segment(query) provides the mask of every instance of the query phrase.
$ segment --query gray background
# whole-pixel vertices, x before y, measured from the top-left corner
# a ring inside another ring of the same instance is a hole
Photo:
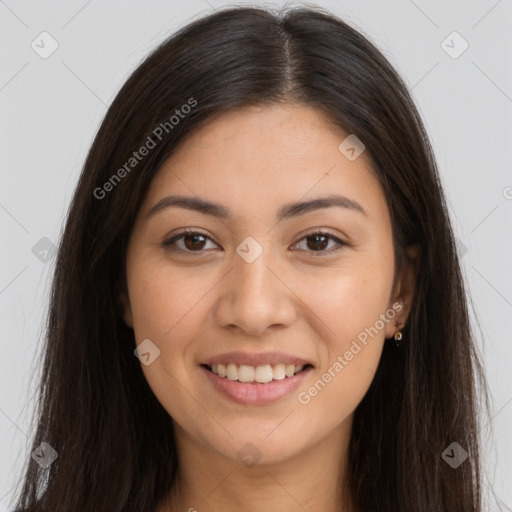
[[[89,146],[107,107],[128,75],[157,43],[182,25],[215,9],[235,4],[212,0],[153,0],[149,2],[82,0],[65,1],[0,0],[0,222],[2,253],[0,269],[0,382],[0,510],[6,510],[23,463],[28,460],[27,437],[31,431],[32,395],[37,386],[40,335],[48,302],[48,291],[54,260],[43,252],[49,240],[56,244],[72,193]],[[349,22],[371,38],[404,77],[421,112],[435,150],[461,252],[465,274],[476,314],[484,339],[482,348],[492,396],[492,419],[482,419],[488,490],[493,487],[496,497],[488,510],[512,510],[512,437],[512,383],[510,368],[512,357],[508,320],[512,315],[511,234],[512,202],[511,143],[512,121],[512,0],[453,1],[397,0],[390,2],[345,0],[316,2]],[[33,40],[37,44],[45,30],[58,42],[58,49],[45,60],[30,47]],[[451,36],[443,42],[455,30],[470,44],[461,55],[463,41]],[[283,2],[265,3],[259,5],[280,6]],[[495,436],[487,436],[491,426]]]

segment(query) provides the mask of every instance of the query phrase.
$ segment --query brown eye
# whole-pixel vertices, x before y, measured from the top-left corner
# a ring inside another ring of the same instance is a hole
[[[186,231],[188,232],[183,232],[162,243],[162,246],[173,250],[192,253],[193,252],[200,252],[207,249],[205,247],[210,238],[202,233],[193,231]]]
[[[338,250],[347,245],[346,243],[330,234],[325,232],[315,232],[305,236],[296,245],[296,247],[309,252],[315,252],[319,253],[330,254]],[[324,250],[329,247],[329,242],[335,242],[335,246],[338,245],[339,247],[332,250]],[[306,241],[305,247],[299,247],[303,241]]]
[[[162,243],[162,246],[178,252],[191,253],[199,253],[211,249],[207,247],[208,241],[218,247],[208,236],[200,232],[191,231],[187,231],[181,233]],[[339,250],[344,246],[348,245],[341,240],[326,232],[315,232],[305,236],[294,246],[300,249],[312,253],[318,253],[318,255],[331,254]],[[298,247],[305,241],[305,247]],[[333,249],[331,242],[334,242],[334,247],[339,246]]]
[[[206,237],[202,235],[198,234],[194,234],[192,235],[186,235],[183,237],[183,241],[186,248],[190,250],[202,250],[204,247]]]
[[[314,234],[316,235],[311,235],[307,237],[308,242],[308,248],[309,248],[316,251],[317,250],[321,250],[325,249],[328,245],[329,241],[329,237],[325,236],[326,235]]]

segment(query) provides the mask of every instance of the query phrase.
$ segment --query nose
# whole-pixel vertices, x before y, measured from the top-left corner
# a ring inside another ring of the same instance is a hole
[[[284,328],[292,323],[296,314],[296,297],[293,292],[293,283],[287,281],[291,280],[290,274],[285,275],[283,265],[278,263],[277,258],[272,257],[270,249],[264,248],[263,252],[254,260],[250,263],[236,253],[233,256],[233,267],[220,284],[220,294],[215,310],[215,318],[218,325],[233,330],[239,330],[248,335],[258,337],[263,335],[268,328]]]

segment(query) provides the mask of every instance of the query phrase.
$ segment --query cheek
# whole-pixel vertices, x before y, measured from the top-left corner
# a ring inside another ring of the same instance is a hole
[[[327,279],[305,279],[302,284],[303,288],[300,293],[307,298],[307,303],[327,327],[323,331],[323,337],[317,344],[320,357],[320,367],[315,381],[306,388],[301,389],[302,394],[299,398],[299,402],[309,409],[312,418],[321,417],[330,425],[317,425],[318,428],[328,428],[334,426],[352,413],[366,393],[373,379],[379,363],[384,342],[386,322],[392,321],[392,314],[386,315],[393,278],[393,250],[387,246],[386,250],[349,255],[338,268],[332,270]],[[327,410],[333,411],[333,415],[324,415]]]
[[[130,278],[128,284],[135,337],[138,345],[145,339],[150,339],[160,350],[159,356],[149,365],[141,364],[141,368],[148,383],[158,400],[172,417],[180,421],[191,420],[191,428],[204,424],[211,428],[202,408],[197,405],[186,391],[192,389],[190,370],[193,354],[194,340],[198,340],[200,327],[206,313],[203,300],[214,283],[204,279],[194,279],[185,272],[180,272],[156,261],[149,265],[150,258],[142,258],[138,261],[145,261],[145,265],[134,265],[128,271]]]
[[[379,259],[359,255],[345,261],[342,265],[326,273],[302,277],[297,283],[297,294],[301,297],[306,297],[305,302],[321,320],[325,327],[325,337],[323,341],[328,345],[329,351],[336,350],[336,356],[340,350],[346,350],[347,345],[362,332],[372,327],[386,310],[393,280],[393,269],[392,260]]]
[[[218,280],[213,273],[192,268],[186,269],[173,268],[166,262],[154,257],[141,255],[138,259],[133,258],[133,266],[128,268],[128,285],[135,337],[137,344],[148,338],[161,350],[158,358],[149,366],[142,365],[142,369],[150,385],[157,396],[171,413],[170,406],[179,403],[180,383],[186,384],[195,377],[189,371],[195,364],[196,355],[195,350],[196,342],[205,336],[201,331],[209,312],[208,294]],[[170,396],[175,396],[173,400],[166,404]]]
[[[318,342],[318,353],[320,357],[320,366],[314,379],[298,391],[299,410],[303,408],[311,429],[318,432],[327,432],[349,418],[363,398],[370,386],[378,366],[384,342],[386,325],[381,315],[385,316],[392,279],[389,269],[382,267],[372,267],[361,264],[339,273],[337,278],[333,277],[329,280],[329,294],[321,286],[313,287],[308,294],[308,304],[329,328],[324,331],[323,339]],[[387,320],[391,322],[391,314]]]
[[[200,279],[174,269],[157,261],[150,265],[138,265],[135,261],[132,272],[128,271],[130,277],[128,281],[128,287],[133,318],[134,330],[138,341],[140,337],[155,338],[165,343],[168,338],[175,337],[176,333],[182,332],[186,325],[190,324],[190,318],[194,316],[194,311],[200,309],[200,301],[207,293],[210,286],[207,279]]]

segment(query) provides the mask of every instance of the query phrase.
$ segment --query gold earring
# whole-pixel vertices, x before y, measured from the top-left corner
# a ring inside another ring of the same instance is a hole
[[[394,336],[395,344],[397,347],[401,345],[401,343],[400,343],[403,337],[402,332],[400,330],[396,332]]]

